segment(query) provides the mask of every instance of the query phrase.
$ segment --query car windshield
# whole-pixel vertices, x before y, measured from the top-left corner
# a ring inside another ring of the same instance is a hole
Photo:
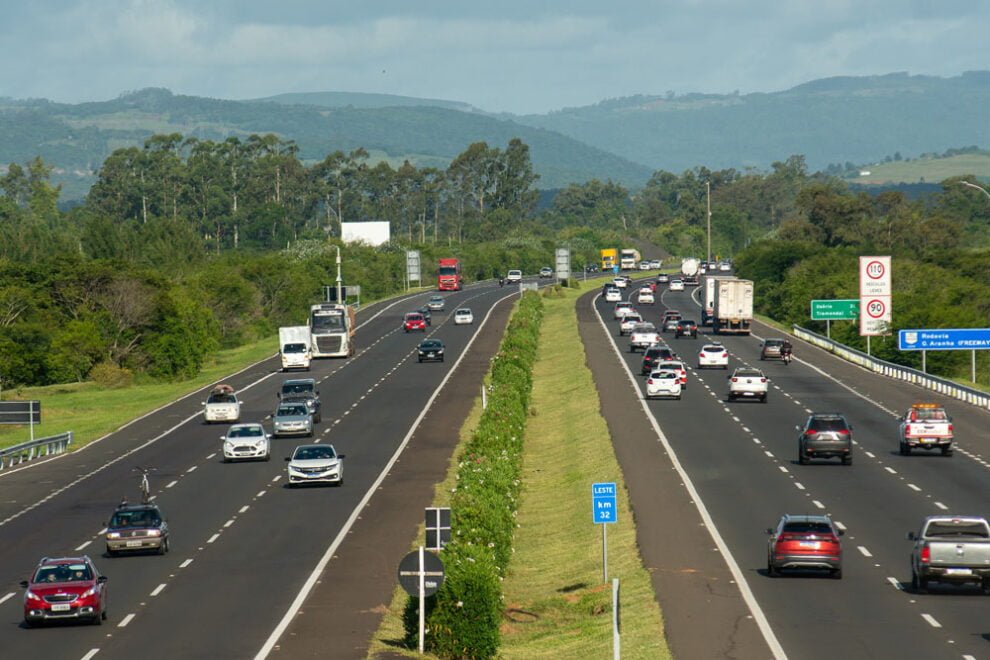
[[[281,417],[290,416],[303,416],[308,414],[308,411],[305,405],[288,405],[286,406],[279,406],[276,415]]]
[[[157,511],[150,509],[143,510],[123,511],[116,511],[110,521],[108,526],[112,528],[129,527],[141,527],[156,526],[161,523],[161,518]]]
[[[284,382],[281,389],[282,395],[289,394],[309,393],[315,391],[315,385],[311,382]]]
[[[956,522],[950,521],[934,521],[929,524],[926,532],[927,536],[962,536],[984,538],[988,538],[988,532],[985,524],[977,521],[960,521]]]
[[[208,403],[213,404],[219,403],[220,404],[236,403],[236,398],[233,394],[223,393],[218,393],[216,394],[211,394],[208,399]]]
[[[783,345],[783,340],[779,339],[767,339],[765,342],[765,346],[770,347],[779,347]]]
[[[659,371],[651,374],[651,378],[658,379],[666,379],[677,378],[679,377],[677,373],[673,371]]]
[[[436,303],[441,302],[441,304],[444,300],[443,297],[438,296],[434,296],[430,298],[430,302]]]
[[[92,573],[90,569],[86,564],[78,563],[67,563],[65,564],[47,565],[39,567],[34,577],[34,582],[41,583],[84,581],[88,581],[92,580]]]
[[[782,531],[785,533],[795,533],[806,534],[810,533],[817,534],[832,534],[833,530],[827,522],[815,521],[794,521],[785,523]]]
[[[442,347],[442,342],[434,340],[426,341],[420,344],[420,349],[425,350],[434,350]]]
[[[634,328],[634,332],[639,333],[648,333],[655,332],[656,330],[655,326],[651,323],[639,323]]]
[[[423,320],[423,316],[421,314],[417,313],[418,314],[407,314],[406,316],[406,320],[411,321],[419,321]]]
[[[263,428],[256,426],[245,426],[241,427],[232,427],[228,433],[228,437],[259,437],[264,435],[264,431]]]
[[[471,310],[469,309],[460,309],[456,310],[455,314],[459,316],[467,316],[472,314]]]
[[[332,446],[308,446],[297,448],[293,457],[293,460],[336,459],[336,454]]]
[[[947,418],[944,410],[937,408],[914,408],[912,417],[915,421],[945,421]]]
[[[811,420],[810,428],[819,431],[837,431],[846,429],[847,426],[844,420],[839,418],[815,418]]]
[[[705,352],[724,352],[724,347],[716,345],[709,345],[705,346],[701,349]]]
[[[734,377],[763,377],[763,373],[758,370],[754,369],[740,369],[735,372]]]

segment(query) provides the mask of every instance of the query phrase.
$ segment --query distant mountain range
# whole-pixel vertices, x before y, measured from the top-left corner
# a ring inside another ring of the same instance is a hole
[[[793,154],[803,154],[813,171],[835,163],[873,163],[899,152],[905,157],[971,145],[990,145],[986,108],[990,107],[990,71],[980,71],[944,78],[897,73],[881,76],[816,80],[782,92],[720,95],[702,94],[627,97],[540,115],[495,115],[460,102],[389,95],[330,92],[284,94],[261,99],[238,101],[176,95],[165,89],[145,89],[103,102],[64,104],[43,100],[0,99],[0,163],[23,163],[38,155],[57,168],[56,180],[65,185],[64,199],[83,196],[104,158],[119,146],[140,145],[153,133],[174,132],[207,140],[272,132],[298,143],[302,159],[316,162],[332,151],[364,147],[376,158],[399,164],[406,158],[416,165],[443,167],[470,144],[481,140],[502,148],[515,136],[529,145],[540,188],[548,189],[596,178],[640,187],[657,168],[678,172],[698,166],[764,170]]]

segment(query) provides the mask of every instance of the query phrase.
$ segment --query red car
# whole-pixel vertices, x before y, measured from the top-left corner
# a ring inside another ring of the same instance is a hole
[[[415,330],[419,330],[425,332],[427,324],[423,314],[416,312],[411,313],[407,313],[404,318],[403,327],[405,332],[409,332]]]
[[[840,537],[843,533],[827,515],[784,515],[776,528],[766,529],[769,536],[768,547],[767,574],[771,577],[777,577],[782,569],[820,569],[828,571],[833,578],[842,579],[842,551]]]
[[[101,575],[88,555],[79,557],[43,558],[37,566],[31,579],[19,583],[26,590],[24,597],[24,620],[26,626],[56,620],[84,620],[99,626],[107,617],[107,599],[106,576]]]

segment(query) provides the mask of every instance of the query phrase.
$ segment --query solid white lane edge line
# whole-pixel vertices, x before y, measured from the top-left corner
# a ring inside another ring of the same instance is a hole
[[[857,546],[857,548],[861,554],[865,557],[871,557],[873,556],[868,549],[864,546]]]
[[[941,628],[942,626],[932,615],[925,613],[921,613],[921,617],[933,627],[936,628]]]
[[[498,305],[507,300],[512,300],[518,297],[519,293],[511,293],[497,300],[491,307],[454,364],[434,391],[411,426],[389,461],[382,469],[375,481],[371,484],[362,499],[355,507],[335,538],[317,564],[282,618],[255,657],[255,660],[264,660],[272,650],[317,582],[321,574],[357,520],[361,512],[392,469],[436,399],[463,359],[469,352],[472,345]]]
[[[158,595],[163,591],[167,584],[163,583],[157,586],[150,594],[153,597]]]
[[[680,462],[672,446],[660,427],[647,402],[642,397],[637,397],[643,410],[650,422],[652,427],[684,485],[701,518],[727,565],[740,591],[742,596],[772,653],[777,660],[785,660],[787,655],[772,629],[766,616],[755,597],[743,572],[717,528],[713,519],[688,474]],[[622,354],[607,327],[595,308],[595,302],[600,294],[591,298],[591,307],[622,366],[635,392],[639,393],[639,384],[623,358]]]
[[[129,613],[118,623],[118,627],[122,628],[126,627],[135,616],[135,613]]]

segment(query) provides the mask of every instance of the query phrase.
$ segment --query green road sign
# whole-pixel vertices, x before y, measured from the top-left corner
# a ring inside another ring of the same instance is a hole
[[[841,300],[811,300],[811,320],[854,320],[859,318],[859,299],[843,299]]]

